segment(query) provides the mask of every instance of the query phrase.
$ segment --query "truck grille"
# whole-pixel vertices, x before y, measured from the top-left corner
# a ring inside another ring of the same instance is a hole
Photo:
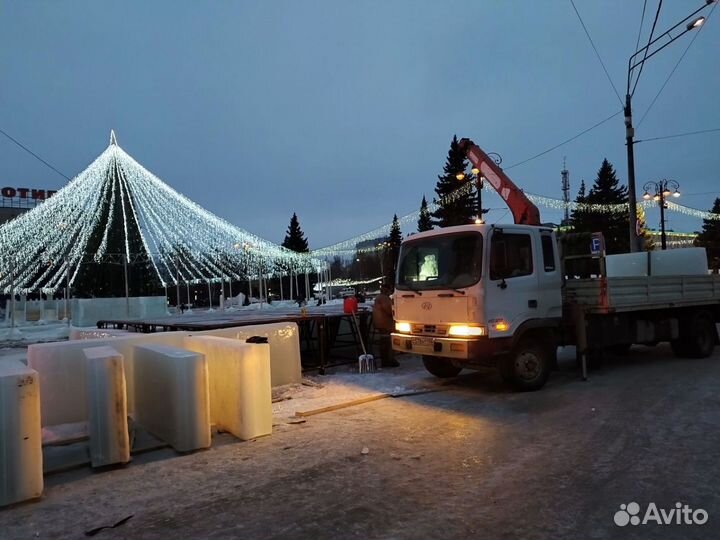
[[[413,334],[429,335],[433,335],[442,336],[447,335],[448,328],[447,325],[421,324],[412,324],[411,326]]]

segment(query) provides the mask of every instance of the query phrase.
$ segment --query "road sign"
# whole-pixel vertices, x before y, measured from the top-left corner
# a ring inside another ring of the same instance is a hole
[[[600,256],[604,254],[605,248],[604,242],[604,238],[603,233],[599,232],[597,233],[592,233],[591,246],[591,254],[594,256]]]

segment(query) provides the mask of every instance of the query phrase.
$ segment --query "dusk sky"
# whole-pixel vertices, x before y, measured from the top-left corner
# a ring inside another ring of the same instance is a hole
[[[418,209],[423,193],[431,199],[453,135],[471,138],[485,150],[500,153],[507,168],[569,138],[622,109],[598,61],[569,0],[517,1],[221,1],[0,1],[0,127],[68,176],[75,176],[106,148],[111,127],[125,151],[171,186],[224,219],[271,241],[281,243],[292,212],[296,213],[313,249],[353,237]],[[720,127],[720,10],[711,16],[701,31],[688,33],[647,62],[632,103],[638,140]],[[682,204],[708,211],[720,191],[720,131],[700,135],[641,143],[635,147],[638,197],[645,181],[672,178],[681,184]],[[527,192],[559,198],[563,156],[567,156],[573,199],[582,178],[590,185],[604,157],[612,161],[623,184],[627,178],[623,118],[620,114],[580,138],[537,159],[506,171]],[[620,95],[624,98],[628,58],[636,49],[642,0],[574,1]],[[67,181],[0,135],[0,186],[58,189]],[[664,0],[656,36],[698,8],[704,0]],[[690,231],[700,229],[701,221],[669,213],[668,228]],[[697,37],[645,119],[644,113],[693,38]],[[649,0],[640,46],[646,41],[658,1]],[[540,207],[542,221],[560,222],[561,212]],[[491,212],[490,221],[512,219],[504,209]],[[486,198],[486,207],[502,208],[499,197]],[[649,212],[649,226],[658,227],[657,211]]]

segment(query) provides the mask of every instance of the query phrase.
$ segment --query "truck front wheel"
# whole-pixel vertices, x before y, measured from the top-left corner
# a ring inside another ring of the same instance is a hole
[[[501,375],[505,381],[513,386],[517,391],[533,391],[542,388],[549,377],[551,356],[543,343],[530,339],[522,339],[508,355],[501,360],[500,367]]]
[[[427,355],[423,355],[422,360],[427,371],[438,378],[449,378],[457,376],[463,369],[453,365],[450,360],[442,357],[436,357]]]

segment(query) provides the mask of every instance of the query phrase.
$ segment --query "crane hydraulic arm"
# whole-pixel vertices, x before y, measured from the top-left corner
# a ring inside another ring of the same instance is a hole
[[[485,178],[505,201],[513,215],[515,224],[541,225],[538,208],[529,200],[522,190],[518,188],[502,170],[485,152],[469,139],[464,138],[459,141],[459,145],[470,161],[480,172],[480,176]]]

